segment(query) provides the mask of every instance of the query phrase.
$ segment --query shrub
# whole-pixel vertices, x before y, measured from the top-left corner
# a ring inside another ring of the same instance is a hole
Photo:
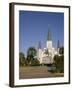
[[[31,61],[31,66],[36,66],[40,65],[40,64],[39,60],[36,59]]]

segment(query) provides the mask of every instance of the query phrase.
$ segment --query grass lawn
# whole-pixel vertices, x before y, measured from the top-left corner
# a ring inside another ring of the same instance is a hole
[[[55,77],[63,77],[64,75],[64,73],[52,73],[48,71],[48,67],[46,66],[27,66],[25,67],[20,67],[19,70],[19,79],[25,79],[38,78],[42,78]]]

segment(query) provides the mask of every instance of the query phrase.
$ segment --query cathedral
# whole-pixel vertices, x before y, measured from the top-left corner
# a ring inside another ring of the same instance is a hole
[[[58,41],[57,48],[54,48],[52,44],[53,43],[52,40],[51,33],[49,29],[48,34],[46,44],[46,48],[43,48],[42,50],[41,46],[41,42],[39,42],[37,53],[37,57],[40,62],[40,64],[51,64],[55,61],[53,59],[55,55],[59,55],[59,50],[60,46],[59,39]]]

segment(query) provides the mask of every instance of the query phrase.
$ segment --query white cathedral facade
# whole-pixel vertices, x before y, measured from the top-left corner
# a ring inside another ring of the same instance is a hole
[[[37,57],[40,62],[40,64],[51,64],[55,61],[53,59],[55,55],[59,55],[59,46],[60,48],[59,44],[60,45],[58,40],[58,44],[57,48],[54,48],[52,44],[53,42],[52,41],[51,32],[49,30],[48,33],[46,44],[46,48],[41,49],[43,48],[41,48],[41,43],[39,41],[39,45],[37,53]]]

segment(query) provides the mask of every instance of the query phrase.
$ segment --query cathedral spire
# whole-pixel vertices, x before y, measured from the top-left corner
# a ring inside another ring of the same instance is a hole
[[[39,40],[38,49],[41,49],[41,42]]]
[[[47,40],[50,41],[52,40],[51,36],[51,32],[49,26],[48,28],[48,33]]]
[[[60,41],[58,40],[57,44],[57,48],[60,48]]]

